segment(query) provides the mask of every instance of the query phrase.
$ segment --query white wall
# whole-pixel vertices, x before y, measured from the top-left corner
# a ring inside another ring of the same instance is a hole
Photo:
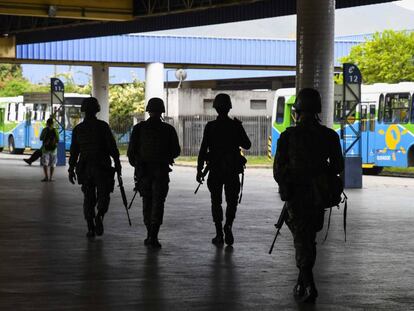
[[[233,109],[230,112],[231,115],[244,116],[271,116],[275,91],[252,91],[248,90],[228,91],[219,91],[208,89],[188,89],[182,88],[180,89],[169,89],[168,102],[168,116],[173,117],[195,115],[216,115],[216,111],[210,107],[215,96],[220,93],[226,93],[231,97]],[[252,100],[257,100],[261,101],[258,105],[262,105],[266,101],[266,109],[251,109]],[[211,100],[210,104],[205,104],[205,100]]]

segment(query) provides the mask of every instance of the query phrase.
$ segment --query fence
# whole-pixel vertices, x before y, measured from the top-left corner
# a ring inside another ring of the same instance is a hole
[[[166,118],[165,121],[174,126],[177,132],[182,149],[181,156],[197,156],[200,148],[205,126],[210,121],[215,120],[217,116],[201,115],[199,116],[181,116],[177,119],[170,118]],[[244,154],[256,156],[267,155],[267,150],[268,138],[271,134],[271,117],[262,116],[244,117],[241,116],[236,118],[243,122],[243,126],[252,143],[252,147],[248,150],[244,151]],[[127,120],[112,120],[111,125],[118,146],[126,146],[129,142],[129,138],[132,131],[132,117]],[[138,122],[143,120],[145,116],[134,116]]]

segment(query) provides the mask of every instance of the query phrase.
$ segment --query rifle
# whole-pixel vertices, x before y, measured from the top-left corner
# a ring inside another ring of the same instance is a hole
[[[124,206],[127,214],[129,224],[131,227],[131,222],[128,210],[128,204],[125,191],[123,184],[123,181],[120,173],[117,173],[118,182],[120,190],[123,203]]]
[[[270,255],[272,252],[277,238],[280,233],[280,231],[287,216],[287,204],[285,201],[282,211],[276,224],[275,225],[275,226],[277,230],[276,234],[270,249],[269,252]]]
[[[208,164],[207,166],[206,164],[206,166],[203,170],[201,176],[202,174],[201,183],[200,181],[194,193],[194,194],[198,194],[197,193],[200,187],[203,183],[205,177],[208,173],[210,169]]]

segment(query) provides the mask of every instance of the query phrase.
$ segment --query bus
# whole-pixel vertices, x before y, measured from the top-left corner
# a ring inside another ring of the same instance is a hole
[[[8,147],[9,152],[13,154],[22,154],[26,148],[35,149],[41,148],[40,133],[46,125],[46,121],[52,114],[52,108],[54,114],[58,116],[59,120],[63,120],[63,116],[61,111],[57,105],[50,105],[50,94],[44,93],[28,93],[23,96],[9,97],[0,97],[0,153],[6,147]],[[90,95],[71,93],[67,93],[64,98],[65,106],[65,131],[59,130],[61,136],[59,141],[63,141],[63,133],[65,133],[65,148],[69,151],[72,134],[72,130],[81,120],[81,113],[80,109],[82,100]]]
[[[365,172],[377,174],[385,167],[407,167],[414,166],[414,82],[402,82],[397,84],[389,84],[381,83],[370,85],[361,85],[361,103],[358,108],[357,114],[347,119],[349,123],[353,117],[355,124],[361,131],[360,151],[357,145],[350,149],[349,153],[361,154],[363,166]],[[272,117],[272,146],[271,151],[273,157],[276,151],[277,141],[281,133],[288,127],[294,125],[295,121],[294,116],[295,88],[277,89],[275,96]],[[334,128],[340,136],[342,147],[349,145],[341,135],[342,103],[342,85],[335,85],[334,98]]]

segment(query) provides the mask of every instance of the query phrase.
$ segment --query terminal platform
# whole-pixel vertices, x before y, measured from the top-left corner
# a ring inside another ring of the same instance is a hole
[[[296,303],[292,296],[292,289],[297,276],[291,235],[287,227],[283,227],[272,255],[267,254],[275,232],[274,225],[282,207],[270,169],[250,169],[246,171],[243,197],[233,229],[235,240],[234,247],[217,248],[210,243],[214,233],[214,226],[211,218],[209,193],[205,184],[194,196],[196,170],[189,167],[175,167],[171,177],[170,190],[166,205],[164,223],[160,232],[161,251],[148,250],[143,243],[146,231],[142,222],[141,201],[137,198],[131,210],[132,227],[129,227],[118,187],[112,195],[110,209],[104,220],[105,234],[90,241],[85,237],[86,227],[82,211],[82,194],[79,186],[72,186],[67,179],[67,168],[57,167],[54,182],[42,183],[43,174],[38,162],[29,167],[18,157],[0,157],[0,310],[230,310],[414,310],[414,179],[405,178],[364,176],[364,189],[346,191],[349,197],[347,242],[344,242],[342,210],[333,210],[328,240],[322,244],[326,228],[318,235],[318,252],[315,274],[319,295],[316,304],[305,306]],[[133,194],[133,171],[127,162],[123,162],[124,182],[129,201]]]

